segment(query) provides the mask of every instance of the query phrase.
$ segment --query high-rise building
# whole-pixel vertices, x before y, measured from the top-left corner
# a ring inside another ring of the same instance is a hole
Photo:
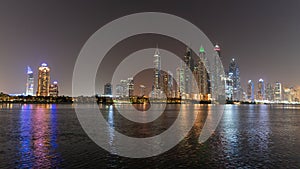
[[[221,49],[219,45],[217,43],[214,48],[215,52],[216,51],[220,58],[221,58]]]
[[[27,76],[26,91],[26,95],[29,96],[29,95],[32,96],[34,95],[34,81],[33,72],[32,70],[28,65],[27,70]]]
[[[283,101],[288,102],[294,102],[298,101],[297,96],[297,91],[294,87],[290,87],[288,88],[284,88],[283,91]]]
[[[104,86],[104,95],[112,95],[112,85],[110,83],[106,83]]]
[[[50,79],[50,69],[47,65],[46,63],[42,63],[38,70],[38,85],[36,95],[39,96],[49,96]]]
[[[275,92],[275,101],[277,101],[277,102],[282,100],[282,86],[280,82],[276,82],[275,85],[274,94]]]
[[[132,77],[130,78],[128,78],[127,83],[128,92],[128,96],[131,97],[134,95],[134,82]]]
[[[264,80],[263,79],[259,79],[258,86],[257,96],[257,100],[265,100],[265,87]]]
[[[207,69],[208,65],[207,60],[205,53],[205,49],[201,46],[199,50],[199,59],[197,63],[196,63],[194,67],[194,70],[193,74],[197,83],[194,87],[198,87],[198,92],[199,92],[200,96],[200,100],[207,100],[207,96],[209,92],[209,86],[208,81],[209,83],[209,78]],[[196,91],[197,91],[197,90],[193,90]]]
[[[185,94],[185,86],[186,88],[185,81],[186,83],[185,78],[185,71],[183,67],[183,63],[184,64],[181,60],[180,67],[179,66],[176,70],[176,74],[177,90],[177,97],[183,97]]]
[[[240,76],[240,72],[239,67],[235,59],[233,58],[230,63],[229,66],[229,70],[228,74],[232,74],[229,76],[232,78],[233,84],[233,95],[232,99],[235,100],[241,100],[241,96],[242,94],[241,89]]]
[[[174,97],[174,94],[173,89],[174,91],[173,86],[173,73],[170,71],[168,71],[168,95],[166,96],[170,97]]]
[[[274,101],[274,90],[273,86],[269,83],[267,83],[266,86],[265,92],[265,96],[266,100],[270,101]]]
[[[58,92],[59,94],[58,87],[58,82],[56,81],[54,81],[53,84],[50,85],[49,90],[49,96],[56,97],[58,97]]]
[[[154,91],[153,91],[155,96],[157,96],[160,91],[161,83],[161,59],[160,54],[158,49],[157,47],[154,55],[154,63],[153,61],[154,67],[154,82],[153,87],[154,85]]]
[[[185,72],[184,71],[185,85],[185,89],[184,93],[189,94],[190,94],[194,91],[192,90],[193,88],[192,79],[194,68],[194,61],[192,57],[192,51],[188,46],[186,49],[186,52],[184,56],[184,63],[186,64],[183,64],[183,68]]]
[[[116,96],[123,97],[128,97],[128,88],[127,84],[128,84],[127,80],[120,80],[120,84],[117,84],[116,87],[116,91],[115,89],[116,93],[115,92]]]
[[[254,98],[255,100],[254,95],[255,91],[254,86],[254,84],[252,80],[249,80],[247,86],[247,95],[246,93],[247,97],[247,100],[250,102],[254,102]]]
[[[232,78],[231,78],[228,76],[226,76],[225,79],[225,90],[226,100],[232,100],[233,94],[233,82]]]

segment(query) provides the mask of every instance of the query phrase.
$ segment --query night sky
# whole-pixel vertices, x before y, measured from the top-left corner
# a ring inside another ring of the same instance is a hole
[[[300,47],[300,0],[294,0],[255,0],[217,0],[171,1],[155,0],[147,1],[139,0],[135,1],[127,0],[92,1],[76,0],[62,2],[61,0],[54,1],[26,0],[28,1],[1,0],[0,9],[0,85],[0,91],[7,93],[25,93],[26,75],[26,69],[27,65],[31,66],[35,72],[35,80],[37,76],[37,68],[43,62],[47,62],[51,70],[51,79],[60,82],[60,95],[71,95],[72,73],[76,59],[83,45],[92,34],[107,23],[122,16],[139,12],[163,12],[173,14],[183,18],[198,26],[210,39],[213,43],[217,43],[221,45],[224,68],[228,68],[229,61],[234,57],[240,66],[242,84],[245,85],[250,78],[257,82],[260,77],[271,83],[281,81],[285,86],[298,86],[300,82],[300,71],[299,67],[300,59],[299,51]],[[134,46],[134,43],[143,43],[143,41],[133,41],[129,46]],[[122,49],[116,52],[122,55]]]

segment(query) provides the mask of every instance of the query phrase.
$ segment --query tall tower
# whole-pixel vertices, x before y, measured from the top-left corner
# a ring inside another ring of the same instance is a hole
[[[181,60],[180,63],[180,68],[179,66],[176,70],[176,74],[177,90],[177,97],[183,97],[185,94],[185,86],[186,88],[185,81],[186,83],[185,78],[185,71],[183,67],[183,63],[184,64]]]
[[[132,77],[130,77],[129,79],[128,77],[127,83],[128,95],[129,97],[133,97],[134,93],[134,81]]]
[[[185,76],[185,91],[183,91],[187,94],[191,94],[193,90],[191,89],[193,88],[192,79],[193,74],[192,73],[194,70],[194,61],[192,57],[192,51],[188,46],[186,49],[186,52],[184,56],[184,62],[185,64],[183,66],[185,73],[184,72]]]
[[[239,67],[235,59],[233,58],[230,63],[229,66],[229,77],[231,77],[233,82],[233,98],[231,99],[236,100],[241,100],[241,91],[240,74]]]
[[[198,90],[200,91],[201,95],[201,100],[206,100],[208,99],[207,95],[209,94],[209,87],[208,83],[209,81],[209,77],[207,67],[208,69],[208,64],[207,59],[205,53],[206,55],[205,49],[201,46],[199,50],[199,53],[200,59],[198,63],[199,79],[197,82],[198,84]]]
[[[257,98],[259,100],[265,100],[265,87],[264,80],[263,79],[259,79],[258,85]]]
[[[154,65],[154,89],[160,89],[161,75],[161,59],[160,54],[158,49],[157,47],[154,55],[154,63],[153,61]]]
[[[112,95],[112,85],[110,83],[106,83],[104,86],[104,95]]]
[[[36,95],[39,96],[49,96],[50,79],[50,69],[47,65],[46,63],[42,63],[38,70],[38,84],[37,91]]]
[[[274,94],[275,92],[275,101],[281,101],[282,99],[282,86],[280,82],[276,82],[275,85]]]
[[[33,93],[34,87],[34,81],[33,72],[32,70],[28,65],[27,70],[27,78],[26,89],[26,93],[27,97],[29,95],[33,96],[34,94],[33,95],[34,91]]]
[[[254,102],[254,84],[252,80],[249,80],[247,86],[247,97],[248,101],[253,102]]]

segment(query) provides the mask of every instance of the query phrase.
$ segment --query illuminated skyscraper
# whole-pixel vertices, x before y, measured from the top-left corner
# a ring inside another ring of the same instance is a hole
[[[197,82],[198,88],[199,93],[200,91],[200,99],[203,100],[207,100],[208,98],[207,96],[209,92],[209,77],[207,67],[208,69],[208,64],[206,56],[205,49],[201,46],[199,50],[199,55],[200,59],[199,60],[197,66],[195,66],[195,70],[193,71],[200,71],[197,73],[195,72],[194,75]]]
[[[270,101],[274,101],[274,90],[273,86],[269,83],[267,83],[266,86],[265,92],[265,96],[266,100]]]
[[[58,87],[58,82],[56,81],[54,81],[53,84],[50,85],[49,90],[49,96],[56,97],[58,97],[58,92],[59,94]]]
[[[186,52],[184,56],[184,62],[185,64],[183,66],[185,73],[184,71],[185,85],[185,89],[184,93],[189,94],[193,93],[192,92],[193,85],[192,82],[192,78],[193,74],[192,74],[194,70],[194,61],[192,57],[192,51],[188,46],[186,49]]]
[[[254,84],[252,80],[249,80],[247,86],[247,100],[251,102],[254,102],[254,92],[255,94]]]
[[[110,83],[106,83],[104,86],[104,95],[112,95],[112,85]]]
[[[158,48],[157,48],[154,55],[154,63],[153,61],[154,65],[154,88],[156,89],[160,89],[161,75],[161,59],[160,54]]]
[[[264,80],[263,79],[259,79],[258,86],[257,96],[257,100],[265,100],[265,87]]]
[[[27,78],[26,89],[26,93],[27,97],[29,95],[33,96],[34,94],[34,90],[33,92],[34,88],[34,81],[33,72],[32,70],[28,65],[27,70]]]
[[[185,78],[185,71],[183,67],[183,63],[184,64],[181,60],[180,68],[179,66],[176,70],[176,74],[177,90],[177,97],[181,97],[185,95],[185,86],[186,88],[185,81],[186,83]]]
[[[46,66],[48,65],[46,63],[42,63],[38,70],[38,84],[37,91],[36,95],[39,96],[49,96],[50,79],[50,68]]]
[[[241,100],[242,91],[241,90],[240,76],[240,72],[239,67],[235,59],[233,58],[230,63],[229,66],[229,73],[227,74],[231,74],[232,82],[233,80],[233,98],[231,99],[236,100]]]
[[[233,81],[231,77],[232,74],[230,74],[226,76],[224,80],[225,80],[225,90],[226,100],[230,100],[231,102],[233,95]]]
[[[134,93],[134,82],[132,76],[130,79],[129,77],[127,81],[128,95],[130,97],[132,97]]]
[[[275,85],[274,94],[275,92],[275,101],[281,101],[282,99],[282,86],[280,82],[276,82]]]

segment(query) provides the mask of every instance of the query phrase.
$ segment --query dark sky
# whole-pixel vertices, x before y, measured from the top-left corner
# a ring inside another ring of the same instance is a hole
[[[0,9],[0,54],[1,58],[0,65],[0,91],[8,93],[24,93],[26,80],[25,71],[27,65],[31,66],[36,73],[37,67],[43,62],[47,62],[51,69],[51,79],[60,82],[60,94],[71,95],[71,80],[75,61],[83,45],[90,36],[101,27],[107,23],[122,16],[138,12],[164,12],[176,15],[185,19],[198,26],[212,41],[220,44],[225,68],[227,68],[229,61],[232,57],[236,58],[240,67],[242,84],[246,84],[249,79],[257,81],[260,77],[271,83],[279,81],[286,85],[300,85],[300,71],[299,67],[300,59],[299,53],[300,45],[300,0],[232,0],[228,1],[222,0],[196,0],[192,1],[184,0],[176,1],[172,0],[153,0],[149,1],[139,0],[135,1],[127,0],[92,1],[76,0],[63,1],[59,0],[44,1],[36,0],[17,1],[13,0],[1,0]]]

